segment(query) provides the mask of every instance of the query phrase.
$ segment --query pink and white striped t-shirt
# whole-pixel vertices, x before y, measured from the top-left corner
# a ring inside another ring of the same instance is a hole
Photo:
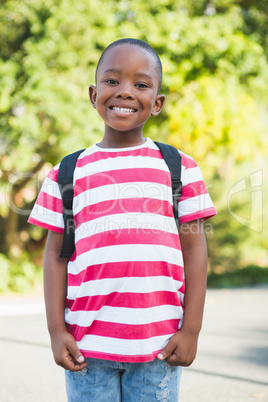
[[[96,144],[88,148],[79,156],[74,173],[74,197],[73,208],[75,224],[75,241],[76,249],[68,265],[68,287],[65,316],[68,331],[74,336],[83,356],[125,362],[141,362],[152,361],[174,333],[180,328],[183,315],[184,283],[183,260],[179,238],[173,214],[171,183],[169,170],[157,146],[148,138],[144,144],[135,147],[115,149],[100,148]],[[214,216],[216,212],[206,188],[200,169],[191,158],[182,153],[182,174],[183,192],[179,204],[179,218],[182,223],[200,218],[207,219]],[[29,222],[59,233],[64,233],[61,197],[57,182],[58,164],[51,171],[45,180],[29,219]]]

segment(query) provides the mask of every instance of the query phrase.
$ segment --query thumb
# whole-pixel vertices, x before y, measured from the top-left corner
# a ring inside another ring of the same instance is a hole
[[[175,343],[174,342],[171,338],[165,347],[158,353],[157,357],[159,360],[163,360],[170,356],[176,347]]]
[[[74,339],[72,339],[69,343],[67,347],[70,353],[73,357],[78,363],[83,363],[85,359],[81,352],[77,346],[77,345]]]

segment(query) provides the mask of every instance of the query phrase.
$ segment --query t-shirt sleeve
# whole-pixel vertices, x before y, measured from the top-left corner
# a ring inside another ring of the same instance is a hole
[[[180,224],[191,221],[197,219],[201,219],[204,221],[212,217],[217,214],[216,210],[209,195],[200,169],[194,160],[185,154],[181,153],[182,159],[182,171],[181,175],[182,183],[182,195],[179,200],[179,220]]]
[[[59,164],[53,168],[47,176],[42,186],[29,218],[28,222],[32,224],[37,225],[46,229],[54,231],[60,233],[64,233],[63,207],[62,202],[61,196],[57,180]]]

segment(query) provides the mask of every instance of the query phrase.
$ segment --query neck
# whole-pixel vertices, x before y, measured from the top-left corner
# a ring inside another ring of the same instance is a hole
[[[146,141],[144,137],[142,132],[138,134],[136,133],[116,132],[112,135],[107,133],[105,133],[103,138],[102,140],[98,145],[103,148],[121,148],[132,147],[141,145]]]

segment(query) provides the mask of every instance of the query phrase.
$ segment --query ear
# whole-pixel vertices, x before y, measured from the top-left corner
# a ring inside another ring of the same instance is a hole
[[[90,85],[89,88],[89,97],[93,107],[96,108],[96,102],[97,94],[97,90],[96,86],[92,85]]]
[[[152,116],[157,116],[161,111],[163,107],[165,99],[165,95],[158,95],[155,100],[155,103],[152,110],[151,115]]]

